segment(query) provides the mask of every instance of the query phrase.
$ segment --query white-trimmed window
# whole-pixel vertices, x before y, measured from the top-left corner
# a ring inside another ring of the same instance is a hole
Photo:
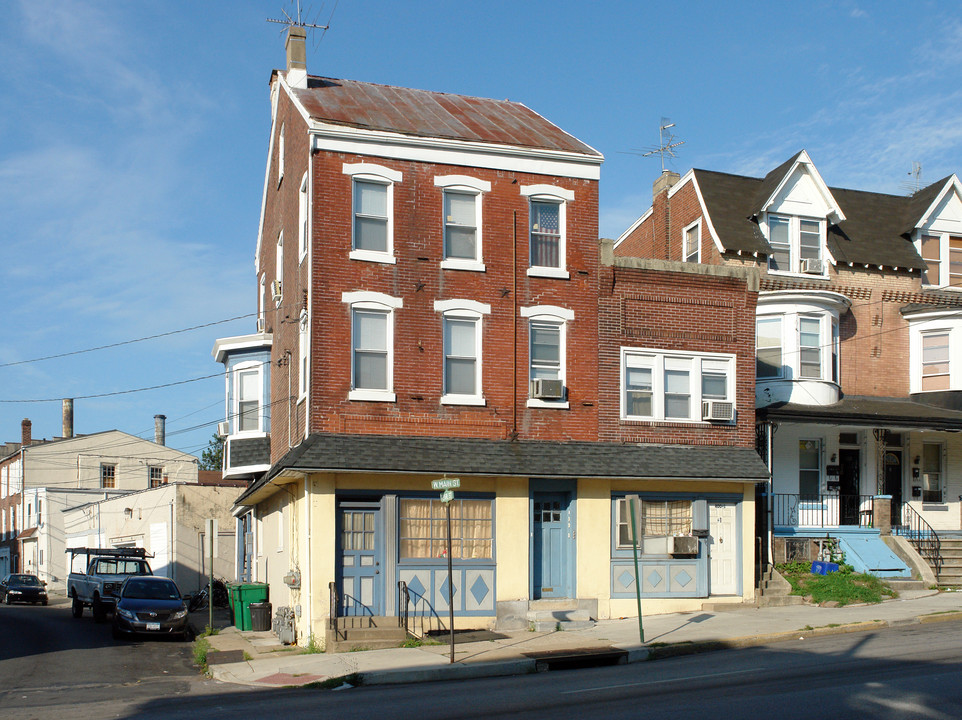
[[[962,288],[962,237],[948,233],[930,232],[921,235],[919,245],[920,253],[927,266],[927,270],[923,271],[923,283],[932,286]]]
[[[943,445],[939,443],[931,443],[925,442],[922,446],[922,501],[939,503],[943,502]]]
[[[924,392],[929,391],[950,390],[950,334],[947,330],[938,332],[926,332],[921,334],[921,377],[920,390]]]
[[[820,439],[801,439],[799,443],[798,465],[799,469],[799,492],[800,500],[817,500],[821,492],[821,447],[822,443]]]
[[[701,232],[701,221],[700,219],[684,228],[682,233],[683,239],[683,259],[685,262],[700,263]]]
[[[466,300],[435,301],[435,310],[442,313],[443,357],[443,391],[441,404],[481,405],[485,403],[482,390],[482,317],[490,313],[490,305]]]
[[[678,499],[670,500],[642,498],[635,519],[639,552],[643,555],[666,555],[671,552],[670,539],[674,536],[692,535],[693,517],[693,505],[690,499]],[[616,549],[629,551],[632,547],[631,515],[627,498],[617,498],[615,515]]]
[[[284,235],[282,230],[278,236],[276,247],[276,252],[275,281],[272,287],[272,297],[277,306],[282,302],[284,267]]]
[[[396,396],[393,390],[393,343],[394,311],[403,306],[403,300],[379,293],[361,291],[342,294],[342,301],[350,305],[352,330],[351,375],[352,381],[349,399],[368,401],[396,401]]]
[[[826,275],[825,251],[825,221],[821,219],[769,214],[767,218],[769,241],[772,251],[769,257],[769,267],[770,271],[821,275]]]
[[[803,378],[812,378],[817,379],[822,378],[822,358],[821,317],[815,317],[799,316],[799,376]]]
[[[116,488],[116,464],[103,463],[100,467],[100,472],[101,488]]]
[[[566,205],[574,200],[574,191],[548,185],[521,186],[521,194],[529,198],[529,262],[528,275],[545,277],[568,278],[569,274],[566,269]]]
[[[282,124],[278,137],[278,146],[277,183],[279,185],[284,176],[285,160],[285,124]]]
[[[521,309],[521,315],[529,320],[529,397],[527,407],[567,408],[566,355],[566,325],[574,320],[574,311],[554,306],[535,306]],[[539,388],[546,390],[558,389],[558,392],[548,392],[538,393]]]
[[[660,420],[696,422],[702,421],[702,403],[708,401],[734,403],[735,371],[735,360],[733,355],[710,353],[678,353],[652,349],[623,347],[621,351],[622,401],[621,418],[628,420]]]
[[[298,399],[301,400],[305,398],[307,394],[309,378],[309,324],[308,313],[302,310],[299,320],[299,361],[298,370],[299,374],[298,385]]]
[[[298,239],[299,261],[302,261],[307,254],[309,234],[309,208],[308,177],[306,172],[303,177],[299,190],[299,214]]]
[[[443,219],[443,258],[441,264],[442,268],[449,269],[484,271],[485,267],[482,261],[482,193],[490,192],[490,182],[466,176],[452,175],[435,177],[435,186],[442,189]]]
[[[838,320],[830,314],[792,314],[765,315],[756,318],[756,380],[768,380],[782,378],[797,380],[821,380],[839,383],[839,337]]]
[[[393,241],[393,186],[402,181],[402,173],[389,168],[369,163],[343,164],[343,173],[352,177],[352,240],[351,259],[395,264]]]
[[[148,488],[155,488],[164,484],[163,467],[161,466],[148,466]]]
[[[250,433],[262,431],[262,400],[263,390],[262,367],[261,363],[250,362],[237,365],[233,368],[234,386],[233,390],[234,404],[233,412],[235,433]]]

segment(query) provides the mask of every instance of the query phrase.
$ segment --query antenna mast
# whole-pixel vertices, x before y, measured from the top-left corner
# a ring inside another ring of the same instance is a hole
[[[281,24],[289,27],[299,27],[313,30],[318,29],[326,31],[330,27],[327,25],[320,25],[303,21],[301,17],[301,5],[300,0],[296,0],[296,20],[289,15],[286,10],[281,9],[285,19],[266,18],[266,22]]]
[[[676,140],[676,136],[669,131],[676,125],[668,118],[662,117],[659,127],[659,144],[655,147],[649,146],[647,150],[639,150],[627,151],[628,154],[640,155],[642,157],[650,157],[654,155],[659,155],[661,160],[661,168],[663,174],[665,171],[665,160],[666,156],[670,158],[678,158],[673,149],[686,143],[682,140]]]
[[[922,168],[921,163],[917,161],[913,161],[912,166],[912,170],[906,174],[912,177],[912,180],[902,182],[901,185],[910,195],[917,193],[919,191],[921,183]]]

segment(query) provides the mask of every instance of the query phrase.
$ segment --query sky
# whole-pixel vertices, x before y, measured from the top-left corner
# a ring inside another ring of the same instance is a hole
[[[225,414],[223,368],[210,355],[215,339],[254,332],[256,304],[254,257],[270,127],[270,70],[284,67],[284,26],[265,21],[297,12],[291,0],[102,0],[12,0],[0,17],[0,66],[5,69],[0,98],[0,442],[20,440],[21,419],[31,419],[34,439],[61,435],[61,398],[74,398],[75,433],[116,429],[152,440],[155,414],[167,416],[167,445],[199,456]],[[804,147],[829,186],[902,194],[909,192],[913,163],[921,163],[923,186],[962,169],[962,5],[953,1],[686,2],[494,0],[479,2],[368,0],[302,0],[302,19],[331,27],[308,36],[308,73],[521,102],[604,154],[600,186],[600,234],[615,238],[648,208],[662,161],[641,154],[658,145],[661,119],[669,117],[678,147],[665,166],[682,174],[693,167],[760,177]]]

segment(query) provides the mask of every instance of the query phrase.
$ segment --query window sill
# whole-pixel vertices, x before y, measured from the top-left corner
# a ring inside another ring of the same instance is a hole
[[[386,264],[396,264],[397,260],[393,255],[366,250],[355,250],[350,251],[349,258],[353,260]]]
[[[526,272],[527,275],[531,277],[539,277],[561,279],[569,279],[570,275],[569,272],[562,268],[540,267],[529,267]]]
[[[768,269],[767,272],[771,275],[783,276],[797,278],[802,278],[826,280],[826,281],[830,279],[827,274],[805,273],[801,272],[774,270]]]
[[[569,403],[565,400],[551,401],[534,398],[528,398],[526,405],[529,408],[552,409],[569,409]]]
[[[453,395],[443,395],[440,400],[441,405],[454,405],[477,406],[486,406],[486,401],[484,397],[475,396]]]
[[[633,416],[623,416],[620,420],[624,423],[649,424],[659,423],[664,424],[685,424],[702,426],[706,427],[730,427],[736,424],[734,421],[710,421],[692,418],[643,417]]]
[[[239,431],[228,435],[227,438],[232,440],[239,439],[252,439],[256,438],[267,437],[268,433],[257,429],[256,431]]]
[[[486,272],[486,267],[484,263],[475,260],[461,259],[456,259],[452,258],[442,260],[440,265],[442,269],[469,271],[482,272]]]
[[[388,402],[396,402],[396,394],[392,392],[381,390],[354,389],[349,392],[348,400],[355,401]]]

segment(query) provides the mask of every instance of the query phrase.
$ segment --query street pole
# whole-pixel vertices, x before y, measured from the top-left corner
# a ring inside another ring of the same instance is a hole
[[[639,496],[635,495],[630,495],[625,498],[630,511],[631,528],[635,578],[640,643],[645,643],[643,624],[642,608],[641,599],[641,579],[639,571],[638,556],[638,538],[635,509],[636,502],[640,504]]]
[[[451,502],[449,501],[445,503],[446,507],[447,523],[447,552],[448,580],[449,590],[448,594],[450,637],[450,663],[455,663],[454,619],[453,594],[454,596],[453,581],[452,537]]]
[[[213,632],[213,570],[215,534],[214,531],[215,521],[211,520],[210,524],[209,541],[209,577],[208,598],[209,618],[208,627],[210,632]]]

